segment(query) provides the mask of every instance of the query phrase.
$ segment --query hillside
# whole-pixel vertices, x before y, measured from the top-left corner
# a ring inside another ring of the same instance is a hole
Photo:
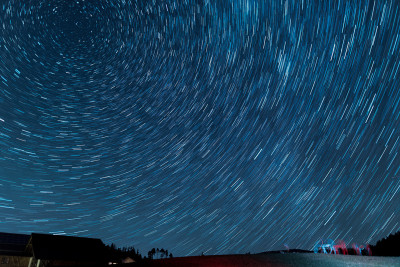
[[[174,258],[170,259],[156,260],[140,264],[129,264],[122,265],[128,267],[184,267],[188,266],[199,267],[211,267],[215,266],[224,267],[229,267],[252,266],[256,267],[260,266],[278,266],[282,267],[289,266],[368,266],[400,266],[400,259],[395,257],[369,257],[345,255],[316,254],[312,253],[291,253],[287,254],[276,254],[234,255],[204,256]]]

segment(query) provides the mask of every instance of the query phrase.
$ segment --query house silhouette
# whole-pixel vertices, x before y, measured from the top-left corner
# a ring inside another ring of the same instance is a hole
[[[107,266],[105,244],[99,239],[70,236],[55,235],[33,233],[30,235],[25,235],[5,233],[0,233],[0,266],[14,267],[32,267],[65,266]]]

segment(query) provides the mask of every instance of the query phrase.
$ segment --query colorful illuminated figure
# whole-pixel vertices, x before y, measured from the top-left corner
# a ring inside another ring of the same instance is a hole
[[[349,252],[347,248],[346,244],[343,240],[339,240],[335,243],[332,239],[328,239],[326,243],[323,242],[323,240],[319,240],[315,245],[314,248],[314,252],[316,253],[333,254],[340,254],[349,255]],[[370,247],[368,244],[365,249],[364,246],[360,246],[354,243],[353,242],[352,247],[354,251],[357,255],[365,255],[365,252],[367,252],[367,255],[372,255],[372,252]]]

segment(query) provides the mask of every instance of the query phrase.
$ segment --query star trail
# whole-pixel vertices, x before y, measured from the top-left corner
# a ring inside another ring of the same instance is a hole
[[[143,253],[154,247],[165,247],[176,256],[189,255],[258,252],[288,247],[311,249],[319,239],[341,239],[348,243],[373,244],[379,239],[400,229],[400,118],[400,56],[400,5],[399,1],[226,0],[220,1],[198,0],[167,1],[91,0],[18,1],[8,0],[0,3],[0,231],[20,233],[36,232],[94,237],[121,245],[133,245]]]

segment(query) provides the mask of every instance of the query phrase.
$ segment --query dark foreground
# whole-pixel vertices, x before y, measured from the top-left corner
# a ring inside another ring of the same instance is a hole
[[[179,267],[183,266],[204,267],[210,267],[217,266],[221,267],[240,266],[295,266],[324,266],[328,267],[333,266],[400,266],[400,257],[385,257],[363,256],[338,255],[316,254],[311,254],[295,253],[293,254],[267,254],[245,255],[231,255],[209,256],[184,257],[167,259],[155,260],[142,264],[123,264],[127,267],[129,266],[168,267]]]

